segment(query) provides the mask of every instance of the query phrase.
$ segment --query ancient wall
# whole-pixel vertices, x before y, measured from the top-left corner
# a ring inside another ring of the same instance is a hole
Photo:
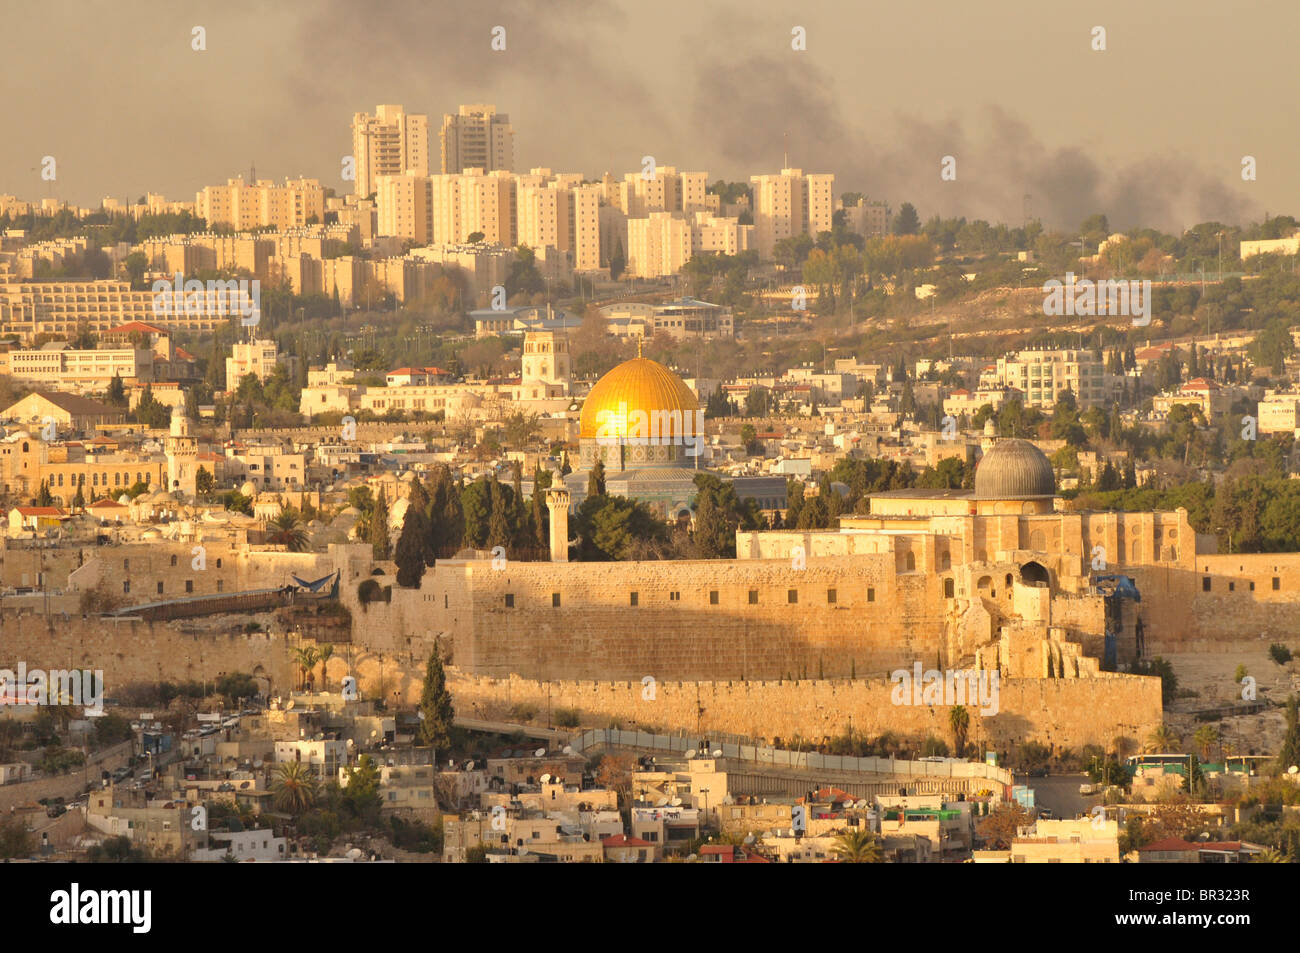
[[[604,726],[611,721],[664,728],[727,732],[765,739],[800,737],[816,741],[848,732],[875,737],[887,731],[920,739],[931,734],[951,743],[948,707],[892,704],[893,683],[887,680],[716,681],[699,683],[657,680],[649,700],[642,682],[546,681],[478,677],[452,671],[448,680],[458,711],[482,717],[506,717],[513,704],[532,705],[540,714],[570,707],[583,713],[583,724]],[[1060,751],[1094,743],[1109,748],[1118,735],[1142,742],[1163,719],[1158,679],[1107,673],[1092,679],[1004,679],[1000,682],[998,714],[983,717],[970,705],[969,739],[979,744],[989,743],[1005,757],[1023,740],[1034,740]]]

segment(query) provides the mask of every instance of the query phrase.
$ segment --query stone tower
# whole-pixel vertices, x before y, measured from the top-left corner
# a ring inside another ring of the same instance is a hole
[[[570,500],[570,493],[568,489],[560,488],[551,488],[546,491],[546,501],[550,518],[550,540],[551,562],[568,562],[569,541],[568,523]]]
[[[521,368],[522,396],[527,398],[563,396],[568,394],[571,378],[571,358],[568,338],[565,333],[552,331],[530,331],[525,333]]]
[[[197,439],[190,434],[190,423],[182,408],[176,405],[172,412],[169,434],[165,441],[165,451],[168,467],[168,483],[165,489],[169,492],[179,490],[186,496],[194,496],[197,492],[196,480],[197,472]]]

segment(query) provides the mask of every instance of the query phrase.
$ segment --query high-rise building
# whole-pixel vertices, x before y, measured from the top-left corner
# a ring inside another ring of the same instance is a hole
[[[516,176],[517,243],[537,249],[550,245],[561,251],[572,253],[574,270],[591,271],[600,268],[600,206],[601,188],[597,185],[582,185],[581,174],[554,175],[547,169],[535,169],[528,175]]]
[[[400,175],[386,175],[377,177],[375,187],[378,216],[377,234],[381,236],[393,236],[415,240],[422,244],[430,243],[433,234],[432,179],[427,175],[410,172]]]
[[[442,173],[447,174],[459,174],[468,169],[479,169],[485,172],[501,170],[512,171],[514,161],[514,134],[507,115],[497,114],[495,106],[485,104],[461,105],[457,114],[445,114],[440,134]]]
[[[432,242],[439,244],[457,244],[465,242],[473,233],[481,233],[484,241],[513,246],[516,242],[515,199],[515,183],[513,174],[506,171],[483,172],[477,169],[472,169],[463,174],[445,174],[431,177]]]
[[[378,176],[412,174],[429,176],[429,128],[427,115],[406,113],[401,105],[378,105],[375,114],[357,113],[352,120],[353,154],[355,162],[355,194],[364,199],[376,190]]]
[[[815,238],[819,232],[832,230],[834,206],[834,174],[805,174],[799,169],[783,169],[780,174],[752,175],[754,202],[755,246],[763,258],[771,258],[776,242],[801,234],[808,234]]]

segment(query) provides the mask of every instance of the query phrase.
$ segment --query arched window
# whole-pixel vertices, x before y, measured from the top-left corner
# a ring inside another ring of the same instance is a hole
[[[905,556],[905,570],[908,572],[913,572],[916,568],[916,563],[915,554],[909,551]]]

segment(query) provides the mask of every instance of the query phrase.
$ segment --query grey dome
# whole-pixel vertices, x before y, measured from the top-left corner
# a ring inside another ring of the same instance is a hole
[[[1029,441],[1021,439],[1004,439],[997,442],[980,460],[975,473],[975,498],[987,500],[1014,500],[1053,497],[1056,491],[1054,472],[1045,454]]]

